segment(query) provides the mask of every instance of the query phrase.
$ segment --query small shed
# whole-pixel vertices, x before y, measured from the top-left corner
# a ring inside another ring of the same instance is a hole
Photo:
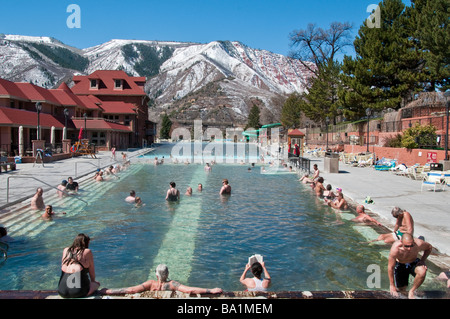
[[[288,149],[290,154],[295,149],[295,145],[299,145],[299,156],[303,156],[304,148],[304,142],[305,134],[299,130],[297,129],[293,129],[288,132]]]

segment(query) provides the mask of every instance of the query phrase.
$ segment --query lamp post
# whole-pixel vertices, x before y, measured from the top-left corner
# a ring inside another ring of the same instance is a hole
[[[448,161],[448,140],[449,122],[449,102],[448,98],[450,95],[450,90],[447,90],[444,94],[444,95],[446,98],[446,123],[445,142],[445,160]]]
[[[66,139],[67,139],[67,119],[69,115],[69,112],[67,108],[64,109],[65,124],[63,136],[63,140]]]
[[[83,114],[84,118],[84,137],[86,140],[87,136],[86,125],[87,117],[87,113],[85,113]]]
[[[367,153],[369,153],[369,136],[370,138],[369,131],[369,126],[370,116],[372,111],[370,107],[366,109],[367,121]]]
[[[327,116],[325,120],[326,124],[326,152],[328,152],[328,129],[329,121],[329,117]]]
[[[37,102],[35,105],[37,113],[37,140],[40,140],[40,113],[42,109],[42,105],[41,102]]]

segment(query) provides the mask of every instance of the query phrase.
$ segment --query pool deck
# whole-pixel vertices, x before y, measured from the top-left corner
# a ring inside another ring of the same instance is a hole
[[[435,249],[429,259],[444,270],[450,269],[450,186],[444,191],[434,191],[425,190],[421,193],[421,182],[384,171],[377,171],[373,168],[368,167],[364,168],[350,166],[339,162],[339,173],[324,173],[324,158],[311,157],[312,164],[317,163],[326,184],[331,184],[333,188],[341,187],[345,196],[352,206],[363,203],[371,216],[373,216],[388,229],[393,229],[395,220],[391,215],[391,211],[394,206],[398,206],[410,212],[414,218],[415,226],[415,236],[424,236],[425,240],[431,243]],[[34,195],[36,187],[44,187],[44,200],[46,190],[50,190],[60,184],[62,180],[70,176],[79,181],[89,176],[98,168],[103,168],[115,163],[121,163],[120,151],[116,153],[117,161],[112,160],[110,152],[100,152],[95,159],[85,156],[42,164],[17,164],[17,170],[0,173],[0,214],[10,211],[13,207],[17,207]],[[239,292],[230,292],[215,296],[210,295],[205,298],[281,298],[304,299],[312,298],[317,299],[337,298],[364,299],[368,298],[383,299],[390,298],[389,293],[380,291],[376,292],[343,292],[276,292],[257,295]],[[54,299],[59,297],[55,291],[0,291],[0,299]],[[446,292],[431,292],[417,291],[418,297],[450,299],[450,293],[448,288]],[[174,298],[172,295],[163,296],[147,294],[129,296],[125,298]],[[143,150],[126,153],[133,163],[133,158],[143,153]],[[124,298],[123,296],[94,296],[90,298]],[[374,204],[364,204],[366,196],[373,198]],[[9,179],[9,200],[7,203],[7,183]],[[44,185],[40,181],[27,178],[32,176],[48,184]]]

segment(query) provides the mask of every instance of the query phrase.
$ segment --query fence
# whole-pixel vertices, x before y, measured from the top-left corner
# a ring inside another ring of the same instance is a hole
[[[311,172],[310,168],[310,164],[311,162],[309,159],[301,157],[298,157],[291,153],[288,154],[288,159],[296,168],[306,172],[309,173]]]
[[[306,143],[312,145],[324,145],[328,144],[330,148],[340,144],[367,145],[367,120],[363,120],[351,123],[342,123],[325,127],[306,128]],[[379,119],[374,119],[370,121],[369,128],[369,145],[378,145],[380,140],[378,135],[381,133],[400,133],[409,128],[417,124],[422,126],[429,125],[433,125],[437,131],[446,131],[446,117],[442,114],[435,116],[408,118],[396,121],[390,121],[386,122]],[[445,139],[441,136],[441,141]]]

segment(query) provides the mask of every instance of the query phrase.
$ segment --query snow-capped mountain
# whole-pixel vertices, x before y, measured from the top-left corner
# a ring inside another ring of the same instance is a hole
[[[305,92],[307,81],[312,75],[300,62],[281,55],[272,53],[268,51],[252,49],[239,42],[216,41],[210,43],[185,46],[175,50],[171,58],[163,63],[158,76],[149,80],[146,86],[150,96],[154,98],[157,106],[164,108],[175,117],[186,120],[218,118],[226,122],[245,122],[251,107],[255,104],[259,106],[262,114],[268,117],[268,121],[277,119],[286,95],[295,92]]]
[[[262,119],[267,121],[278,120],[282,105],[287,95],[294,92],[304,92],[309,78],[313,75],[298,61],[269,51],[252,49],[239,42],[217,41],[205,44],[136,40],[113,40],[87,49],[79,49],[68,46],[57,40],[49,37],[35,37],[0,34],[0,77],[13,81],[25,81],[49,88],[55,87],[64,81],[69,83],[73,74],[90,74],[96,70],[121,69],[133,76],[147,76],[146,91],[153,101],[150,110],[150,120],[157,120],[162,112],[166,112],[175,120],[188,122],[200,118],[207,121],[245,123],[250,109],[254,104],[260,107]]]

